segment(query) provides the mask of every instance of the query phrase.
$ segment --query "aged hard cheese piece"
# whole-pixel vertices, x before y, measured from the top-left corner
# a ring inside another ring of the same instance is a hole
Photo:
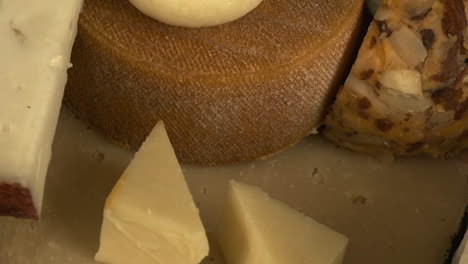
[[[456,0],[434,0],[396,1],[386,0],[377,12],[360,50],[357,60],[326,121],[325,135],[341,145],[356,150],[371,152],[384,152],[402,155],[425,153],[441,157],[460,150],[468,146],[468,68],[465,62],[467,58],[468,37],[466,12],[468,1]]]
[[[83,0],[45,0],[39,1],[13,0],[11,1],[0,1],[0,186],[0,217],[4,215],[37,219],[40,215],[46,174],[51,154],[51,148],[64,90],[72,45],[75,38],[78,16]]]
[[[208,244],[205,232],[196,207],[162,122],[159,122],[135,156],[107,199],[104,211],[104,218],[102,227],[100,248],[96,256],[97,261],[114,264],[124,264],[133,263],[144,264],[149,263],[198,264],[208,253]]]
[[[243,16],[258,6],[262,0],[205,0],[201,1],[185,0],[129,0],[132,4],[145,14],[169,25],[189,27],[203,27],[219,25],[235,20]]]
[[[157,120],[165,120],[174,149],[181,161],[204,164],[250,160],[272,154],[298,142],[305,136],[314,131],[322,120],[325,109],[335,94],[337,85],[342,82],[349,60],[353,55],[356,34],[364,4],[362,0],[267,0],[243,18],[221,26],[197,29],[191,29],[167,26],[142,14],[127,1],[102,0],[87,2],[80,20],[80,31],[72,59],[74,66],[66,93],[66,101],[79,116],[120,144],[136,150]]]
[[[226,205],[220,231],[220,244],[228,264],[255,264],[259,263],[280,264],[300,264],[304,263],[319,264],[337,264],[342,263],[348,241],[344,236],[294,210],[286,205],[269,197],[266,193],[257,188],[243,184],[231,181],[229,187]]]

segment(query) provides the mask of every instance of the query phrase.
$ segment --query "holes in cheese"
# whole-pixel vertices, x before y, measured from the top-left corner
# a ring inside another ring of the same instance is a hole
[[[163,124],[159,122],[156,126],[113,189],[105,205],[100,247],[95,259],[104,263],[121,264],[136,263],[140,264],[161,263],[175,263],[198,264],[208,253],[208,243],[202,223],[181,169],[171,145]]]
[[[233,181],[231,181],[229,187],[224,215],[221,223],[220,238],[220,244],[228,264],[254,264],[258,263],[279,264],[296,264],[305,263],[338,264],[342,262],[348,242],[347,238],[310,218],[305,216],[282,203],[271,198],[260,189]]]

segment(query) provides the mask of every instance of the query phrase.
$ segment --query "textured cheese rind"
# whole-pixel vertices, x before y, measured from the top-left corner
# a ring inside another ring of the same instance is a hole
[[[294,264],[310,263],[331,264],[342,264],[348,242],[346,237],[338,233],[278,201],[273,199],[261,190],[255,187],[231,181],[229,187],[225,209],[221,224],[219,242],[223,251],[225,259],[228,264],[254,264],[258,263],[281,264],[287,263]]]
[[[19,184],[30,191],[37,213],[40,215],[46,174],[51,154],[51,148],[56,126],[67,76],[67,71],[73,42],[75,38],[78,16],[83,0],[70,0],[66,1],[56,0],[31,1],[23,0],[7,0],[0,2],[0,101],[0,183]]]
[[[322,120],[324,111],[329,104],[352,56],[364,1],[273,0],[264,2],[250,14],[239,20],[218,27],[197,29],[180,28],[167,26],[142,15],[125,1],[91,1],[86,5],[80,21],[80,30],[72,60],[75,66],[71,72],[69,85],[66,91],[66,102],[82,118],[116,142],[136,150],[158,119],[164,120],[178,157],[182,162],[211,164],[251,160],[278,152],[298,142],[316,128]]]
[[[130,0],[131,3],[143,13],[153,18],[170,25],[195,28],[200,27],[205,27],[218,25],[233,21],[247,14],[259,5],[262,0],[204,0],[200,1],[184,0]]]
[[[386,0],[377,12],[359,52],[357,59],[343,88],[339,93],[336,101],[326,121],[325,135],[342,146],[359,151],[410,155],[424,153],[439,157],[445,157],[468,147],[468,68],[465,61],[468,57],[467,18],[465,11],[468,1],[456,0],[438,0],[398,1]],[[392,75],[394,80],[388,79]]]
[[[121,264],[131,263],[148,264],[152,263],[197,264],[208,255],[208,241],[196,207],[162,122],[159,122],[135,156],[113,189],[106,202],[102,227],[100,248],[96,256],[96,260],[106,263]]]

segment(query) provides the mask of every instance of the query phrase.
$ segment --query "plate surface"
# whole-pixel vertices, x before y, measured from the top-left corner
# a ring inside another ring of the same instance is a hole
[[[311,136],[295,147],[269,159],[246,164],[217,167],[202,167],[184,166],[184,171],[195,200],[199,204],[202,217],[212,242],[212,254],[204,263],[224,264],[216,244],[216,229],[222,207],[227,181],[232,178],[262,187],[273,196],[349,237],[350,241],[345,264],[442,264],[445,251],[450,245],[451,236],[455,232],[465,205],[468,201],[468,155],[463,155],[456,160],[446,161],[417,157],[400,159],[393,162],[339,149],[317,136]],[[73,117],[68,110],[63,109],[55,141],[53,159],[50,166],[43,212],[41,221],[35,222],[5,218],[0,218],[0,263],[13,264],[92,264],[94,255],[98,247],[103,204],[108,193],[132,157],[132,153],[122,150],[95,133]]]

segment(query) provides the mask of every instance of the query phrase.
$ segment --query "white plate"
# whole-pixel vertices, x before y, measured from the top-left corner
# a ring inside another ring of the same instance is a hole
[[[344,264],[441,264],[445,258],[444,253],[450,245],[451,236],[456,230],[463,210],[468,200],[468,163],[461,158],[454,161],[445,161],[426,158],[407,158],[391,162],[382,162],[375,158],[339,149],[317,136],[311,136],[297,146],[271,159],[245,164],[207,168],[190,166],[183,166],[186,176],[212,241],[212,256],[204,262],[215,264],[223,263],[216,245],[216,227],[221,209],[227,179],[233,178],[262,187],[273,196],[349,237],[351,241]],[[40,223],[6,218],[0,219],[0,264],[91,264],[98,245],[102,210],[105,198],[131,158],[131,154],[110,143],[78,121],[65,109],[62,114],[55,141],[53,159],[49,169],[43,215]]]

